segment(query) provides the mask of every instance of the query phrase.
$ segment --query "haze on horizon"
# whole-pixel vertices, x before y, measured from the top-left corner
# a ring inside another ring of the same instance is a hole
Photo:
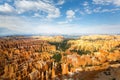
[[[109,34],[113,33],[118,34],[120,31],[120,0],[0,0],[0,35],[25,34],[34,34],[45,33],[49,34],[53,33],[62,34],[82,33],[88,33],[86,34],[92,33],[105,34]]]

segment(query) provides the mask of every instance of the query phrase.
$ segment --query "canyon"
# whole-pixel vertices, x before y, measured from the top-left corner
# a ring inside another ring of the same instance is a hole
[[[0,40],[0,80],[120,80],[120,35],[88,35],[86,36],[82,36],[78,38],[74,39],[69,39],[62,36],[31,36],[27,37],[21,36],[5,37],[1,37]]]

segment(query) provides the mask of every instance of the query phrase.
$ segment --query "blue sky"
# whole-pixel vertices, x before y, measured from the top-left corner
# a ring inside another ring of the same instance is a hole
[[[99,34],[116,34],[120,32],[120,0],[0,0],[0,35],[19,34],[36,34],[45,33],[50,34],[54,33],[61,34],[73,34],[77,33],[77,34],[81,33],[86,34],[92,33]]]

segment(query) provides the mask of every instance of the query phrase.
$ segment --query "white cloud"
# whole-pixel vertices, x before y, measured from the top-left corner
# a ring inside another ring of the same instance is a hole
[[[114,4],[118,6],[120,6],[120,0],[114,0]]]
[[[116,7],[117,8],[111,8],[111,9],[100,6],[98,7],[94,7],[90,6],[88,2],[86,0],[83,4],[84,10],[82,11],[83,10],[79,10],[79,13],[83,15],[83,14],[87,14],[98,13],[113,12],[118,11],[120,10],[120,8]],[[98,4],[101,5],[108,5],[113,4],[117,6],[119,6],[120,2],[120,0],[93,0],[93,5],[97,4],[98,6]]]
[[[87,14],[91,14],[92,12],[89,8],[85,8],[85,11]]]
[[[90,7],[88,2],[86,0],[83,4],[84,8],[84,12],[80,11],[80,14],[86,13],[87,14],[91,14],[92,12],[91,7]]]
[[[96,13],[100,13],[111,12],[120,11],[120,8],[106,9],[108,8],[104,9],[100,8],[102,7],[98,7],[92,10],[94,11],[92,12]]]
[[[0,12],[5,13],[10,13],[14,11],[14,8],[7,3],[3,4],[5,5],[0,5]]]
[[[87,1],[86,0],[83,4],[83,6],[88,6],[89,5]]]
[[[120,0],[93,0],[93,3],[96,4],[108,5],[112,4],[118,6],[120,6]]]
[[[64,34],[79,33],[116,33],[118,32],[119,34],[120,26],[120,25],[91,25],[91,27],[87,25],[71,24],[64,24],[64,21],[62,24],[62,22],[59,24],[49,24],[51,23],[46,24],[37,22],[36,21],[31,23],[32,22],[28,20],[28,17],[27,19],[23,17],[11,16],[0,16],[0,28],[6,28],[13,31],[14,33],[14,31],[21,34],[30,34],[35,33],[33,34],[44,33],[59,33]],[[0,34],[6,33],[10,33],[8,32],[4,32]]]
[[[67,19],[66,21],[61,21],[57,23],[61,25],[63,24],[67,24],[68,23]]]
[[[96,7],[98,8],[92,9],[94,10],[92,11],[96,13],[101,11],[101,7]]]
[[[106,34],[104,33],[109,34],[114,34],[119,33],[120,25],[118,24],[119,25],[115,24],[117,25],[103,24],[105,25],[97,25],[92,28],[93,32],[98,33],[99,33]]]
[[[56,18],[60,16],[60,12],[59,8],[55,7],[55,5],[47,2],[39,1],[32,1],[24,0],[20,1],[22,0],[17,1],[19,0],[15,1],[15,5],[18,13],[21,14],[28,11],[33,11],[37,12],[38,11],[42,11],[48,14],[47,18]]]
[[[34,16],[32,17],[43,17],[38,13],[34,13]]]
[[[114,9],[104,9],[100,11],[102,12],[109,12],[120,11],[120,8],[116,8]]]
[[[59,0],[57,4],[58,5],[62,5],[66,2],[63,0]]]
[[[36,33],[40,33],[47,32],[45,33],[50,32],[55,32],[59,31],[59,28],[57,28],[57,25],[53,25],[52,23],[52,26],[48,20],[46,21],[47,23],[47,27],[45,22],[42,18],[42,21],[41,19],[37,20],[32,17],[28,18],[29,17],[24,17],[16,16],[10,15],[12,16],[4,15],[0,15],[0,28],[5,28],[13,31],[14,33],[14,31],[18,33],[19,35],[19,33],[22,34],[29,34]],[[34,15],[39,16],[37,13]],[[53,31],[56,29],[57,29],[57,31]],[[6,33],[8,32],[3,32]]]
[[[110,3],[114,0],[93,0],[93,3],[96,4],[109,5],[109,3]]]
[[[72,26],[74,25],[66,24],[59,24],[55,25],[57,24],[53,24],[47,23],[47,24],[36,22],[36,21],[31,23],[28,19],[27,17],[27,19],[23,17],[11,16],[0,16],[0,28],[5,28],[13,31],[14,33],[14,31],[18,33],[19,35],[19,33],[22,34],[30,34],[35,33],[33,34],[44,33],[70,33],[74,32],[76,30],[73,31],[73,27]],[[5,32],[3,33],[7,33],[9,32]]]
[[[75,12],[72,10],[67,10],[66,14],[66,18],[70,21],[72,21],[73,18],[75,18]]]
[[[21,31],[22,32],[27,31],[27,26],[30,26],[25,19],[26,18],[14,16],[0,15],[0,27],[2,27],[15,31],[19,31],[17,32]]]
[[[79,10],[79,13],[82,15],[86,14],[82,11],[80,10]]]
[[[14,0],[5,0],[8,2],[12,2]]]
[[[58,8],[54,8],[56,9],[52,12],[49,12],[48,16],[46,17],[49,18],[56,18],[60,16],[60,12]]]

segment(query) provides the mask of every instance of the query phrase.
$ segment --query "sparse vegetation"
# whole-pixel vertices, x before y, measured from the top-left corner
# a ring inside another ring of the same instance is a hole
[[[56,53],[51,57],[56,60],[54,61],[56,62],[60,62],[62,57],[60,53]]]
[[[59,50],[64,51],[68,49],[70,46],[70,44],[67,44],[67,41],[69,40],[66,39],[60,42],[48,42],[52,45],[55,45],[58,51]]]
[[[71,78],[75,80],[78,79],[82,79],[86,80],[90,79],[86,77],[88,77],[92,80],[96,75],[99,76],[99,73],[105,72],[109,67],[114,67],[114,65],[117,69],[116,73],[118,70],[119,72],[120,62],[119,64],[120,58],[120,36],[112,36],[104,35],[100,36],[84,36],[79,39],[64,39],[61,36],[60,39],[62,38],[62,41],[57,39],[60,38],[58,37],[51,38],[53,37],[45,38],[46,40],[38,38],[29,38],[19,37],[1,38],[0,41],[0,79],[19,80],[42,80],[57,79],[64,76],[68,79]],[[109,70],[113,70],[115,69],[111,69]],[[72,75],[69,74],[71,73]],[[109,76],[111,75],[106,75]]]

